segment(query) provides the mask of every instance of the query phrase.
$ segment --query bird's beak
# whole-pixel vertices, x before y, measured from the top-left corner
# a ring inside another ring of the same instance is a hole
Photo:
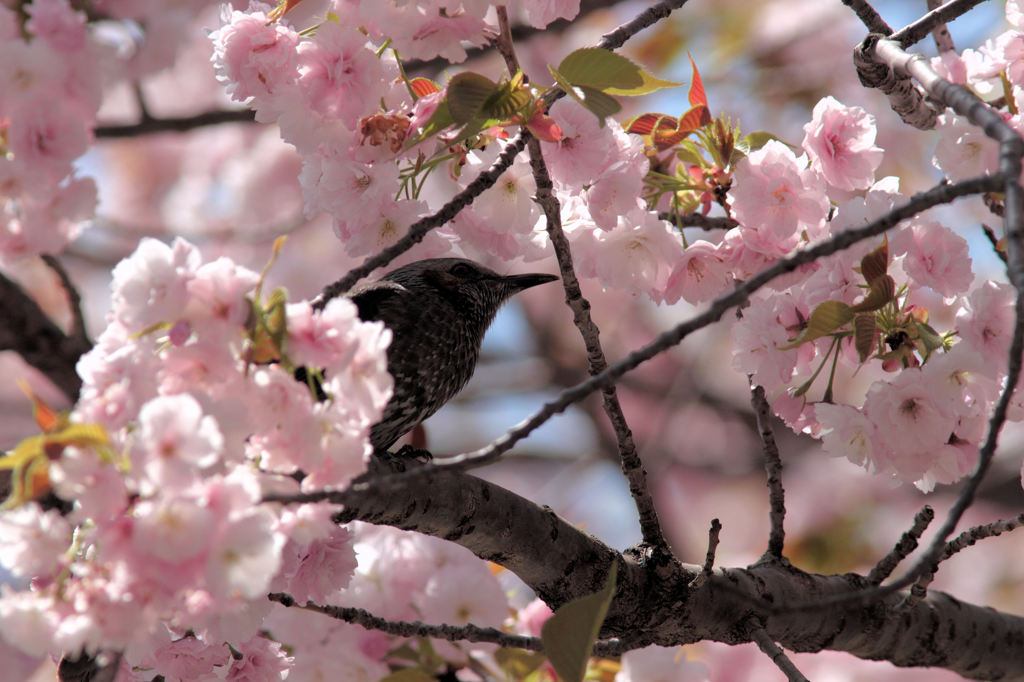
[[[523,290],[542,284],[558,280],[558,276],[554,275],[538,273],[513,275],[504,278],[508,284],[512,293],[517,293]]]

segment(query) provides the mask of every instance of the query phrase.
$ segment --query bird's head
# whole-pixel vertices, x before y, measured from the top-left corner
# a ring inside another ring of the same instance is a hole
[[[438,258],[418,261],[399,268],[385,275],[382,279],[395,282],[414,292],[435,293],[459,306],[469,306],[489,321],[502,303],[515,294],[528,288],[556,280],[557,276],[539,273],[512,275],[501,275],[486,267],[470,260],[459,258]]]

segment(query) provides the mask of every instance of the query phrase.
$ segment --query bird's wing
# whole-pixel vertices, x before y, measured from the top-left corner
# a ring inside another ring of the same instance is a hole
[[[388,311],[411,293],[401,284],[388,281],[376,281],[355,287],[347,296],[356,304],[360,319],[364,321],[384,320],[386,324],[389,319]]]

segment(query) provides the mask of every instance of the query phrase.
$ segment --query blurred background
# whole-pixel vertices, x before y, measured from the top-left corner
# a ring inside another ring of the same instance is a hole
[[[236,109],[215,80],[205,30],[219,25],[217,3],[183,2],[180,27],[191,43],[176,51],[159,41],[141,42],[110,27],[112,41],[122,40],[140,74],[135,87],[120,82],[106,92],[97,143],[79,163],[80,172],[94,176],[100,189],[99,215],[61,257],[83,295],[88,329],[93,338],[105,327],[111,269],[147,235],[167,239],[179,234],[200,245],[207,260],[225,254],[258,272],[269,258],[274,237],[290,236],[268,284],[287,287],[292,301],[311,297],[356,264],[344,251],[325,216],[306,219],[297,175],[302,164],[292,148],[280,141],[276,127],[246,122],[201,127],[187,132],[110,138],[108,126],[136,123],[144,110],[155,118],[189,116],[212,110]],[[648,110],[676,115],[686,110],[691,55],[702,74],[712,114],[726,113],[746,131],[765,130],[798,145],[814,104],[826,94],[875,114],[879,128],[878,144],[888,152],[877,176],[898,175],[905,195],[932,186],[942,178],[930,161],[937,136],[903,126],[880,93],[860,87],[851,60],[852,49],[867,33],[852,11],[837,1],[807,0],[689,2],[688,6],[630,41],[622,51],[658,75],[685,85],[628,103],[620,118]],[[712,517],[722,520],[719,565],[745,565],[757,559],[767,546],[768,508],[763,462],[745,377],[731,369],[730,319],[726,319],[623,377],[618,393],[646,467],[663,525],[678,556],[685,562],[702,563]],[[931,504],[941,520],[957,486],[925,495],[823,454],[816,442],[775,423],[785,469],[787,556],[803,570],[828,573],[867,570],[892,547],[923,504]],[[468,389],[426,424],[429,449],[439,456],[480,448],[540,407],[542,402],[586,377],[585,349],[561,297],[548,289],[527,291],[503,309],[485,340],[482,360]],[[613,434],[596,395],[551,420],[499,463],[475,473],[555,511],[617,549],[640,541],[636,514],[618,463]],[[934,586],[966,600],[1024,615],[1024,537],[1013,534],[985,541],[943,564]],[[550,82],[546,67],[575,48],[589,45],[651,3],[582,0],[581,19],[540,32],[520,27],[515,34],[519,57],[533,82]],[[654,306],[649,300],[601,290],[596,280],[582,282],[611,363],[695,312],[690,305]],[[1024,437],[1018,424],[1005,430],[999,457],[963,527],[1014,516],[1024,505],[1020,474]],[[61,394],[11,352],[0,354],[0,444],[7,449],[35,430],[29,403],[11,379],[24,376],[51,405],[68,406]],[[805,675],[816,680],[953,680],[958,676],[936,671],[898,671],[888,664],[865,662],[840,654],[795,657]],[[708,663],[714,680],[783,680],[781,672],[754,648],[702,644],[687,648],[688,656]],[[1005,279],[978,223],[995,220],[976,198],[942,211],[939,218],[968,239],[977,277]],[[24,285],[55,320],[69,323],[65,294],[48,268],[33,260],[3,264],[4,272]],[[1002,2],[985,2],[949,26],[957,49],[978,47],[1005,28]],[[898,29],[927,11],[924,0],[892,0],[874,5],[891,26]],[[466,67],[496,77],[504,67],[497,53],[472,53]],[[529,264],[488,262],[501,272],[558,271],[550,259]],[[325,5],[306,0],[291,19],[298,26],[310,25]],[[439,63],[410,63],[407,72],[444,81]],[[716,240],[721,236],[690,228],[686,237]],[[932,57],[936,46],[928,39],[913,49]],[[516,601],[529,599],[520,587]]]

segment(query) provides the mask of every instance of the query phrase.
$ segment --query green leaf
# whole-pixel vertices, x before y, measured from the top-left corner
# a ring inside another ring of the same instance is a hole
[[[866,281],[869,285],[875,280],[886,275],[888,263],[888,245],[886,237],[881,244],[875,249],[863,257],[861,261],[861,273]]]
[[[454,122],[460,125],[466,124],[479,114],[490,97],[494,95],[499,88],[497,84],[484,76],[471,72],[464,72],[456,75],[450,81],[447,88],[446,99],[450,113]]]
[[[679,159],[684,162],[701,167],[705,167],[707,163],[700,153],[699,149],[696,144],[689,140],[685,140],[678,146],[676,154]]]
[[[429,674],[421,668],[402,668],[382,678],[379,682],[436,682],[436,677]]]
[[[454,124],[454,120],[451,114],[447,101],[442,100],[438,105],[431,117],[418,134],[409,140],[405,145],[407,149],[412,147],[426,139],[441,132]]]
[[[937,333],[931,326],[925,323],[915,322],[918,333],[918,338],[926,350],[925,357],[929,356],[934,351],[945,347],[945,342],[942,336]]]
[[[851,308],[855,312],[866,312],[879,310],[891,301],[895,295],[895,282],[891,276],[885,274],[871,281],[869,292],[862,301]]]
[[[541,666],[547,659],[542,653],[529,651],[521,649],[503,648],[497,650],[494,654],[495,661],[506,674],[506,679],[522,680]]]
[[[856,315],[853,321],[854,335],[854,345],[859,357],[861,363],[865,362],[874,351],[877,338],[875,316],[869,313],[861,313]]]
[[[605,585],[599,592],[572,601],[562,606],[542,625],[542,637],[544,651],[558,675],[566,682],[582,682],[586,669],[586,665],[614,594],[617,570],[617,564],[612,562]]]
[[[789,344],[779,347],[779,350],[789,350],[808,342],[830,334],[854,318],[854,312],[850,306],[839,301],[827,300],[815,307],[808,319],[806,328]]]
[[[746,154],[759,149],[772,140],[781,141],[776,135],[765,131],[754,131],[742,137],[737,143],[736,147],[740,149]]]
[[[600,48],[581,48],[567,55],[558,67],[558,72],[570,83],[577,86],[587,86],[610,94],[632,96],[646,94],[663,88],[679,86],[678,83],[657,78],[627,58],[611,51]]]
[[[507,82],[499,86],[483,105],[483,110],[486,115],[492,118],[504,120],[521,111],[531,102],[532,98],[528,89],[514,86]]]
[[[549,66],[549,70],[560,87],[570,96],[597,116],[601,126],[603,127],[605,119],[621,110],[621,105],[612,97],[592,87],[582,85],[576,86],[569,82],[565,77],[552,67]]]

